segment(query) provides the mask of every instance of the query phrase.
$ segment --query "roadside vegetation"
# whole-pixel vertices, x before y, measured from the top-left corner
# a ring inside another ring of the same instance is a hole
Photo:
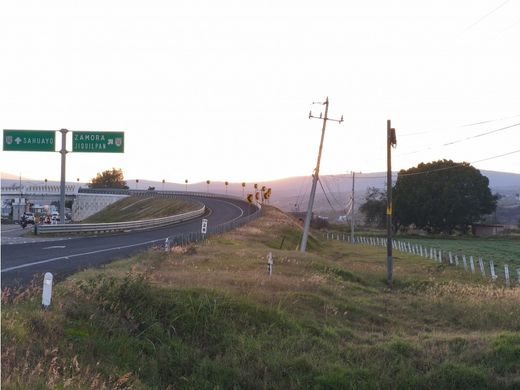
[[[167,254],[162,247],[97,269],[90,269],[74,275],[56,286],[51,307],[45,311],[41,309],[40,281],[25,291],[2,291],[2,388],[9,389],[86,388],[106,389],[194,389],[233,388],[256,389],[272,388],[289,389],[520,389],[520,287],[504,289],[478,277],[470,279],[460,270],[400,253],[394,256],[394,289],[386,288],[385,248],[355,245],[337,241],[323,241],[318,233],[309,242],[307,254],[295,251],[302,230],[294,220],[272,207],[265,207],[263,217],[239,229],[187,247],[175,247]],[[267,275],[267,255],[273,254],[274,266],[272,276]]]
[[[95,223],[122,222],[151,219],[156,218],[165,217],[190,211],[202,207],[200,204],[176,198],[146,197],[141,197],[129,196],[118,201],[112,204],[95,214],[84,220],[83,223]]]

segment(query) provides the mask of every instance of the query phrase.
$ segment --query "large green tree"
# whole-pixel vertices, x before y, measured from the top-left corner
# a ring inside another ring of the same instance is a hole
[[[393,192],[395,224],[402,226],[414,225],[418,228],[435,233],[442,232],[451,233],[456,229],[466,232],[470,225],[480,220],[482,216],[493,212],[496,208],[496,197],[493,196],[489,187],[489,180],[468,163],[456,163],[450,160],[441,160],[429,163],[421,163],[416,167],[400,171]]]
[[[93,178],[89,184],[89,188],[122,188],[127,189],[128,187],[126,184],[123,173],[121,169],[112,168],[111,170],[107,170],[103,172],[97,174],[95,178]]]

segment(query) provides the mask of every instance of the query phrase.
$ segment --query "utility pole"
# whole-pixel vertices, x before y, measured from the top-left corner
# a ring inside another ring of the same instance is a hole
[[[391,127],[391,121],[387,119],[387,213],[386,211],[387,217],[387,279],[388,287],[392,287],[393,283],[393,266],[392,243],[392,179],[391,156],[391,148],[396,146],[396,136],[395,129]]]
[[[300,247],[300,252],[305,252],[306,248],[312,215],[312,210],[314,202],[316,189],[319,176],[320,163],[327,120],[334,121],[339,123],[343,122],[343,115],[340,120],[328,118],[328,111],[329,101],[327,97],[325,102],[315,102],[312,104],[320,104],[325,105],[325,114],[322,118],[322,114],[318,117],[312,115],[312,111],[309,112],[309,119],[314,118],[319,119],[323,119],[323,123],[321,137],[317,162],[316,167],[313,174],[313,180],[312,185],[306,217],[304,225],[304,229]]]
[[[355,226],[354,217],[355,197],[355,176],[356,172],[352,171],[352,189],[351,208],[351,243],[354,243],[354,230]]]

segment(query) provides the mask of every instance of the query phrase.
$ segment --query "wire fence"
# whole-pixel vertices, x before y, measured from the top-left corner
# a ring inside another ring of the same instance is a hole
[[[444,251],[434,247],[430,247],[399,240],[392,240],[392,248],[397,251],[414,255],[440,263],[462,268],[467,272],[473,274],[480,274],[485,278],[491,278],[492,281],[503,284],[508,288],[516,286],[520,288],[520,268],[515,269],[510,268],[508,264],[497,266],[492,259],[486,261],[481,257],[467,256],[464,254],[454,254],[450,251]],[[387,237],[365,236],[355,236],[353,242],[350,235],[339,233],[332,233],[328,232],[323,234],[326,240],[338,240],[356,244],[386,247],[387,241]]]
[[[172,246],[183,246],[194,242],[203,241],[209,239],[211,236],[225,233],[242,226],[258,218],[262,215],[262,208],[259,206],[250,206],[256,209],[253,213],[222,224],[207,227],[206,232],[198,231],[187,232],[174,235],[167,237],[165,241],[165,250],[169,251]]]

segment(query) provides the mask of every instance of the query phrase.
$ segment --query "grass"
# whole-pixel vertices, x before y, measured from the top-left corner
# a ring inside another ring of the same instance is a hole
[[[496,265],[508,264],[511,266],[520,267],[520,237],[516,236],[478,237],[471,236],[461,237],[452,236],[439,238],[435,237],[396,235],[394,239],[413,244],[423,245],[423,247],[440,249],[445,253],[451,251],[453,256],[458,255],[459,261],[464,254],[469,260],[469,256],[473,256],[477,262],[480,256],[487,263],[492,259]],[[386,237],[386,232],[379,230],[373,230],[366,233],[361,232],[357,235]]]
[[[156,218],[169,216],[186,212],[200,208],[200,205],[183,200],[172,198],[142,197],[135,197],[131,196],[122,199],[110,205],[99,212],[82,221],[85,223],[97,223],[122,222],[151,219]]]
[[[4,292],[2,316],[2,387],[8,389],[37,388],[200,389],[210,388],[363,389],[393,388],[406,389],[520,389],[520,288],[503,289],[479,278],[469,279],[459,270],[403,254],[395,256],[395,288],[388,289],[385,282],[385,248],[320,241],[319,234],[309,242],[312,249],[303,254],[294,250],[293,243],[301,233],[297,223],[274,208],[267,207],[264,216],[251,224],[201,244],[173,248],[171,252],[151,251],[107,265],[104,269],[87,269],[56,286],[52,305],[48,311],[41,311],[39,282],[24,292]],[[267,255],[273,253],[274,268],[272,277],[267,275]]]

